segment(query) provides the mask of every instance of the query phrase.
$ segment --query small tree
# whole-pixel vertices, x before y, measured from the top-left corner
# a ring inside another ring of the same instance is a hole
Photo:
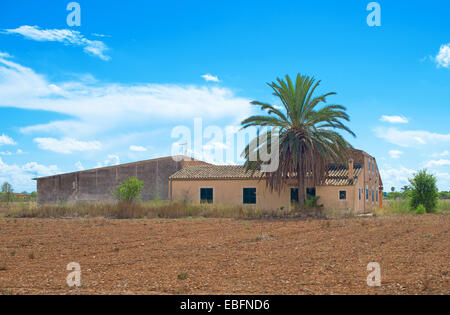
[[[436,177],[425,170],[420,170],[413,178],[408,180],[411,184],[410,199],[410,205],[411,209],[417,209],[418,205],[423,205],[425,208],[427,213],[433,212],[437,206],[438,198],[438,189],[436,185]]]
[[[13,201],[13,189],[10,183],[6,182],[5,181],[2,185],[1,190],[2,195],[3,195],[6,202],[8,203],[12,201]]]
[[[131,201],[137,200],[135,199],[140,200],[141,196],[141,191],[142,191],[144,187],[144,183],[135,177],[130,177],[132,178],[129,178],[119,185],[118,189],[111,192],[111,194],[115,197],[120,201],[133,202]]]

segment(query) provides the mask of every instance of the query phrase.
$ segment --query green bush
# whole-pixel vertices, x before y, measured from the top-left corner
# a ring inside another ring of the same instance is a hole
[[[410,201],[409,201],[411,209],[417,209],[419,205],[423,205],[428,213],[435,211],[438,201],[438,189],[436,185],[436,177],[425,170],[420,170],[413,178],[409,180],[413,189],[409,193],[410,197]]]
[[[419,205],[414,212],[416,214],[426,214],[426,210],[424,206],[421,204],[419,204]]]
[[[142,191],[144,187],[144,183],[135,177],[131,177],[126,180],[121,184],[119,186],[117,190],[114,190],[110,193],[120,201],[130,202],[136,200],[140,200],[141,196],[141,191]]]

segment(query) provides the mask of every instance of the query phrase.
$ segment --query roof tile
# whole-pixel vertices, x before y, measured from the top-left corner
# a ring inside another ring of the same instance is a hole
[[[174,180],[201,180],[216,179],[214,180],[223,179],[257,179],[261,178],[263,174],[261,172],[257,171],[253,173],[250,171],[245,171],[245,167],[238,165],[198,165],[196,166],[188,166],[178,171],[168,178]],[[340,167],[330,166],[328,174],[324,182],[324,185],[331,186],[344,186],[353,185],[355,180],[359,175],[362,169],[360,165],[355,165],[354,170],[354,179],[349,179],[348,174],[348,169],[344,167]]]

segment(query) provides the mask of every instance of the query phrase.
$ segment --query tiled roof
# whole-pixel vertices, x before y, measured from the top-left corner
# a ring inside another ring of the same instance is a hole
[[[175,180],[186,180],[229,179],[261,179],[262,173],[258,171],[252,174],[251,170],[246,172],[244,166],[226,165],[200,165],[198,166],[192,166],[186,167],[178,171],[168,178]],[[323,185],[332,186],[342,186],[353,185],[354,181],[348,178],[348,171],[344,166],[340,167],[330,166],[328,174]],[[362,170],[359,165],[355,165],[354,170],[354,178],[358,177]]]
[[[354,179],[350,179],[348,176],[348,169],[344,167],[340,167],[330,166],[329,169],[327,177],[325,178],[324,185],[329,186],[349,186],[354,184],[355,180],[360,174],[362,170],[362,166],[356,165],[354,167]]]
[[[200,165],[196,166],[192,166],[186,167],[176,172],[176,173],[169,177],[171,179],[243,179],[260,178],[262,174],[256,171],[253,175],[251,171],[246,172],[244,166],[230,165]]]

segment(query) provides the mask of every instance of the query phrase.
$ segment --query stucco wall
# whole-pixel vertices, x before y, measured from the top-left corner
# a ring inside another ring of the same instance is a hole
[[[163,199],[167,199],[168,193],[168,178],[182,167],[184,161],[175,161],[170,157],[103,168],[59,175],[37,179],[37,200],[39,204],[67,202],[70,203],[80,201],[113,201],[111,190],[116,189],[119,184],[128,178],[135,176],[144,182],[144,189],[142,193],[142,200],[149,200],[157,198]]]
[[[172,200],[185,200],[196,204],[200,203],[200,188],[213,188],[213,203],[217,204],[232,205],[243,205],[243,188],[256,188],[256,206],[261,209],[266,210],[273,210],[283,207],[287,210],[290,206],[290,189],[286,188],[279,194],[276,192],[271,192],[266,186],[265,182],[256,180],[171,180],[172,194]]]
[[[200,188],[213,188],[213,203],[217,204],[234,205],[243,205],[243,188],[257,188],[257,207],[264,210],[275,210],[281,208],[290,209],[290,188],[296,186],[291,184],[283,189],[280,194],[277,192],[272,192],[266,186],[265,181],[251,180],[174,180],[170,182],[172,194],[171,193],[172,200],[185,200],[196,204],[200,203]],[[327,209],[355,211],[355,186],[318,186],[316,189],[316,195],[320,197],[318,202]],[[345,190],[347,193],[346,200],[339,200],[339,190]]]
[[[319,200],[318,203],[323,205],[327,209],[338,210],[355,211],[355,205],[354,186],[316,186],[316,196],[319,196]],[[346,191],[346,200],[339,200],[339,191]]]

